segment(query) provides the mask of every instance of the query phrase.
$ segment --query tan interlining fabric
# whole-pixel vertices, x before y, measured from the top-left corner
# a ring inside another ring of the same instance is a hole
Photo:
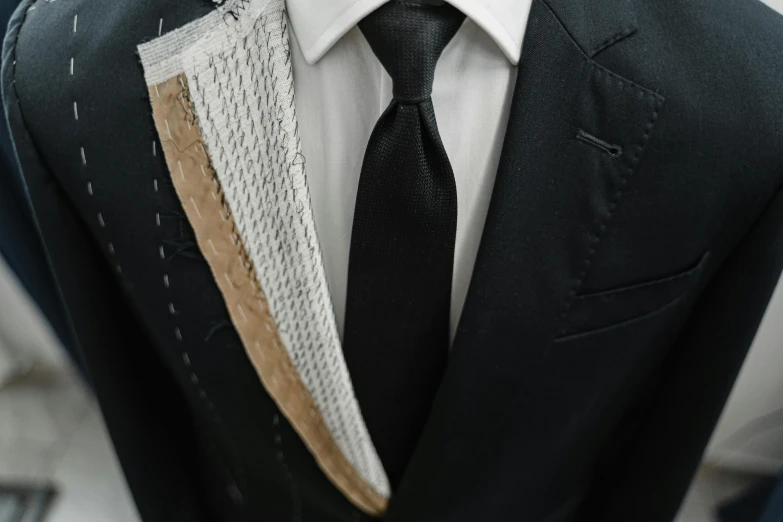
[[[367,513],[376,516],[385,512],[388,499],[376,493],[355,470],[336,444],[310,394],[300,377],[283,345],[263,291],[258,283],[253,266],[237,233],[230,210],[222,197],[220,184],[212,168],[189,97],[187,79],[182,74],[149,88],[154,120],[174,186],[196,236],[198,244],[211,269],[244,347],[264,386],[305,443],[321,468],[339,490],[358,507]]]

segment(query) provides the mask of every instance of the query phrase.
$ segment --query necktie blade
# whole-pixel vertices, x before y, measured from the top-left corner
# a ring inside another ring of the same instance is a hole
[[[426,421],[448,360],[449,320],[457,215],[457,194],[453,171],[438,132],[430,94],[437,60],[465,17],[451,6],[437,7],[391,2],[359,24],[376,55],[393,78],[395,98],[377,122],[367,146],[357,194],[350,249],[345,331],[343,350],[363,416],[393,488],[398,485]]]

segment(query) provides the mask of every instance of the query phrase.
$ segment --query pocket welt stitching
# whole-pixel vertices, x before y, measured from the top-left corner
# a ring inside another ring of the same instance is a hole
[[[575,300],[580,301],[603,298],[608,299],[621,294],[634,291],[674,282],[682,279],[686,279],[700,271],[709,257],[711,252],[706,251],[694,266],[684,271],[670,276],[621,287],[605,290],[580,294],[575,297]]]
[[[674,307],[682,301],[687,293],[683,293],[662,306],[644,314],[605,326],[571,334],[556,337],[553,342],[556,343],[561,343],[574,340],[591,335],[609,331],[651,318]]]

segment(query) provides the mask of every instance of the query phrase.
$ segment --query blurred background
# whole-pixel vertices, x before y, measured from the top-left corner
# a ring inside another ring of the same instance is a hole
[[[124,482],[96,403],[61,339],[67,339],[66,323],[55,311],[56,296],[44,266],[27,262],[38,254],[36,246],[15,244],[14,236],[21,227],[34,226],[24,218],[23,202],[5,187],[0,187],[0,522],[140,522]],[[783,483],[776,481],[783,466],[783,282],[780,282],[698,473],[676,522],[783,522]],[[0,137],[4,155],[0,168],[15,169],[4,123]],[[3,28],[18,0],[0,0],[0,18]],[[763,0],[772,7],[783,13],[783,0]],[[39,304],[34,304],[27,292],[37,295]]]

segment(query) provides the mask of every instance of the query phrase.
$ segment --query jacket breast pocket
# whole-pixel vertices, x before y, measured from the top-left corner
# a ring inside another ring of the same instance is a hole
[[[709,252],[705,252],[698,261],[691,266],[677,273],[668,276],[631,285],[590,293],[578,294],[575,298],[564,325],[555,339],[555,343],[561,343],[627,326],[652,318],[677,305],[697,283],[709,256]]]

